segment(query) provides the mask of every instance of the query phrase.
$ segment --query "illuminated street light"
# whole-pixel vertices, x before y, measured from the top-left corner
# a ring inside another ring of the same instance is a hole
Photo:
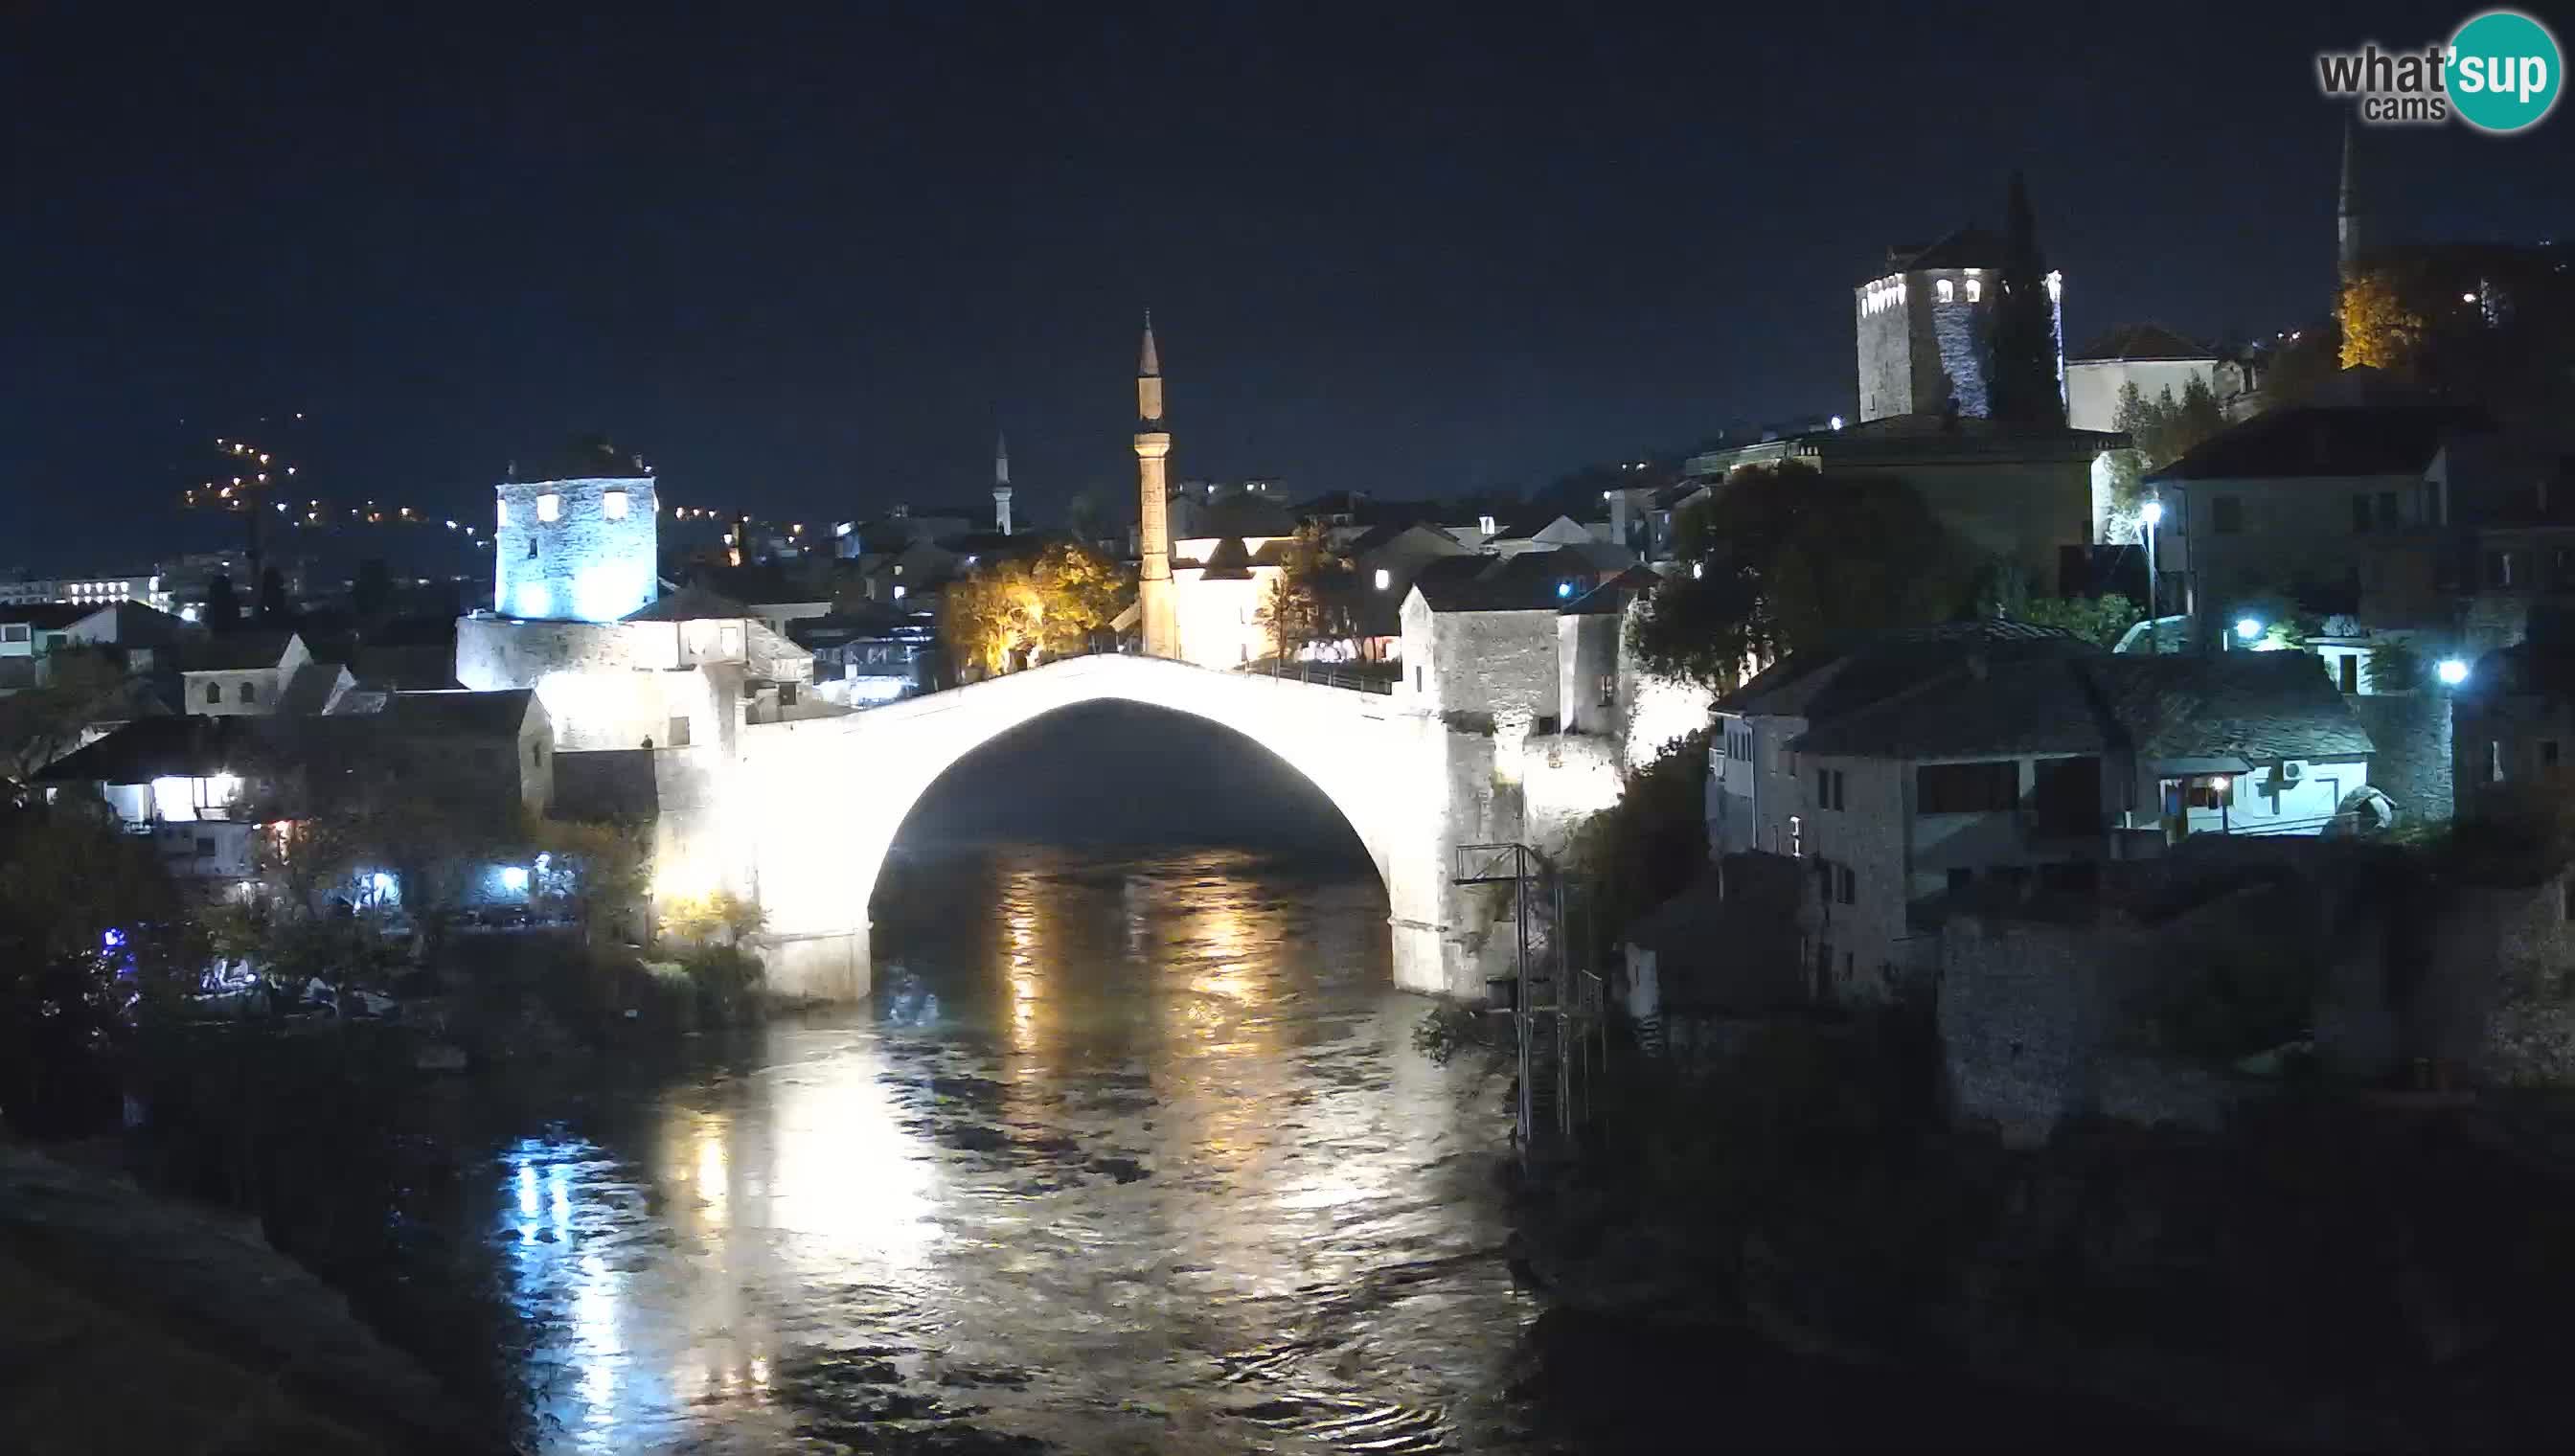
[[[2463,660],[2455,658],[2445,658],[2438,663],[2435,670],[2438,681],[2444,686],[2454,688],[2463,685],[2469,676],[2469,667]]]
[[[2249,644],[2260,636],[2264,626],[2256,619],[2249,617],[2238,619],[2234,626],[2235,633],[2239,640]]]

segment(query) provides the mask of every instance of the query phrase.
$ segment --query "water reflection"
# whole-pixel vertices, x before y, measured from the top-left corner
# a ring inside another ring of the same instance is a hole
[[[576,1132],[557,1129],[511,1147],[498,1172],[512,1292],[536,1350],[523,1371],[542,1446],[566,1450],[912,1449],[1003,1450],[1012,1438],[1066,1451],[1506,1449],[1512,1443],[1493,1392],[1512,1330],[1529,1315],[1492,1255],[1500,1233],[1484,1182],[1493,1094],[1462,1068],[1433,1069],[1404,1044],[1416,1003],[1386,987],[1382,897],[1373,881],[1207,854],[1108,862],[1030,851],[898,869],[880,901],[878,1002],[843,1017],[769,1028],[752,1054]]]

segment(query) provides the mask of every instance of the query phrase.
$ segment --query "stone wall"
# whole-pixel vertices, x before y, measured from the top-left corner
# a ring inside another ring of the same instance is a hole
[[[2393,798],[2408,822],[2439,822],[2451,818],[2454,808],[2452,733],[2452,699],[2444,692],[2428,691],[2408,694],[2346,696],[2345,701],[2374,741],[2368,782]]]
[[[503,483],[498,489],[498,512],[494,539],[495,611],[515,618],[614,622],[653,602],[657,594],[658,503],[651,477]]]

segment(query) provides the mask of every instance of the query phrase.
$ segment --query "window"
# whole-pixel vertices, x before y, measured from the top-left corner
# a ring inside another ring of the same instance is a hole
[[[629,506],[627,493],[622,490],[609,490],[603,493],[602,504],[604,517],[609,520],[622,520],[627,518]]]
[[[2362,494],[2355,494],[2352,498],[2352,528],[2355,534],[2367,534],[2372,530],[2373,520],[2370,497]]]
[[[238,692],[238,700],[245,705],[257,703],[257,687],[254,682],[246,680],[240,684]]]
[[[1489,537],[1495,533],[1496,527],[1495,518],[1489,515],[1485,515],[1478,518],[1478,529],[1484,536]]]
[[[2359,676],[2360,656],[2354,652],[2338,656],[2337,663],[2339,680],[2338,685],[2339,691],[2345,695],[2357,695],[2360,690]]]
[[[1798,815],[1790,815],[1787,819],[1788,843],[1788,851],[1791,857],[1802,857],[1802,817]]]
[[[2214,535],[2240,535],[2243,527],[2242,501],[2238,496],[2218,496],[2211,499],[2211,528]]]
[[[1916,771],[1916,810],[1917,814],[2009,811],[2017,806],[2019,789],[2019,766],[2016,760],[1920,765]]]
[[[1936,281],[1935,288],[1937,301],[1944,304],[1953,302],[1955,291],[1953,281],[1946,279],[1941,279]]]
[[[1416,666],[1413,671],[1413,685],[1416,693],[1425,691],[1424,683],[1425,673],[1421,667]]]
[[[1382,592],[1390,589],[1391,576],[1389,569],[1379,568],[1374,571],[1373,578],[1374,589]]]
[[[1970,278],[1965,282],[1966,300],[1971,304],[1981,301],[1981,279]]]
[[[2378,525],[2381,530],[2394,530],[2400,526],[2399,499],[2396,491],[2380,492],[2376,498]]]
[[[673,747],[685,747],[690,745],[691,735],[691,720],[685,716],[674,716],[669,719],[667,725],[667,744]]]
[[[2101,760],[2094,755],[2041,759],[2033,765],[2031,793],[2035,832],[2045,835],[2083,837],[2099,832],[2103,825]]]
[[[536,539],[533,535],[528,538],[524,556],[528,560],[536,560],[539,556],[539,547]]]
[[[195,840],[195,855],[200,858],[211,857],[216,853],[216,840],[211,836],[197,836]]]
[[[2161,780],[2165,814],[2172,815],[2188,811],[2215,812],[2231,807],[2233,799],[2233,778],[2225,774],[2204,774]]]
[[[792,708],[798,706],[798,685],[791,683],[781,683],[779,687],[779,703],[782,708]]]
[[[1612,674],[1603,674],[1598,677],[1597,692],[1598,707],[1613,707],[1616,700],[1616,676]]]
[[[1844,863],[1834,863],[1833,868],[1833,898],[1837,903],[1848,905],[1855,902],[1855,873],[1849,865]]]
[[[1817,794],[1817,807],[1838,810],[1845,808],[1843,770],[1819,768],[1816,772]]]
[[[561,496],[555,493],[545,493],[537,497],[537,521],[542,522],[554,522],[560,520],[561,508]]]
[[[205,702],[210,705],[220,704],[223,700],[222,688],[219,683],[210,682],[206,685],[205,694]]]
[[[32,627],[28,624],[0,624],[0,642],[17,643],[26,643],[31,641]]]
[[[2486,580],[2489,587],[2508,588],[2516,585],[2516,554],[2509,551],[2495,551],[2486,554]]]

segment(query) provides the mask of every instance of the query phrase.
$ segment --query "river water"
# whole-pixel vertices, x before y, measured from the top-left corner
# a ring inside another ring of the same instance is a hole
[[[1147,853],[1005,848],[897,862],[879,893],[877,995],[866,1008],[766,1027],[755,1044],[502,1144],[490,1167],[490,1248],[518,1327],[508,1354],[539,1445],[561,1450],[1507,1451],[1526,1445],[1502,1391],[1521,1327],[1538,1312],[1507,1275],[1493,1163],[1503,1135],[1500,1087],[1476,1067],[1435,1067],[1407,1043],[1424,1003],[1390,988],[1382,893],[1366,866],[1206,851]]]
[[[415,1175],[317,1171],[386,1210],[371,1237],[323,1261],[366,1315],[532,1451],[574,1452],[1206,1453],[1595,1452],[1881,1448],[1922,1438],[2101,1451],[2170,1449],[2176,1437],[2094,1409],[2060,1409],[1926,1374],[1856,1373],[1730,1339],[1568,1321],[1514,1285],[1503,1256],[1503,1083],[1480,1065],[1435,1066],[1409,1044],[1425,1002],[1390,987],[1382,889],[1356,857],[1002,846],[898,858],[876,896],[877,991],[870,1004],[698,1043],[674,1063],[596,1066],[568,1081],[463,1082],[397,1141],[422,1152]]]

